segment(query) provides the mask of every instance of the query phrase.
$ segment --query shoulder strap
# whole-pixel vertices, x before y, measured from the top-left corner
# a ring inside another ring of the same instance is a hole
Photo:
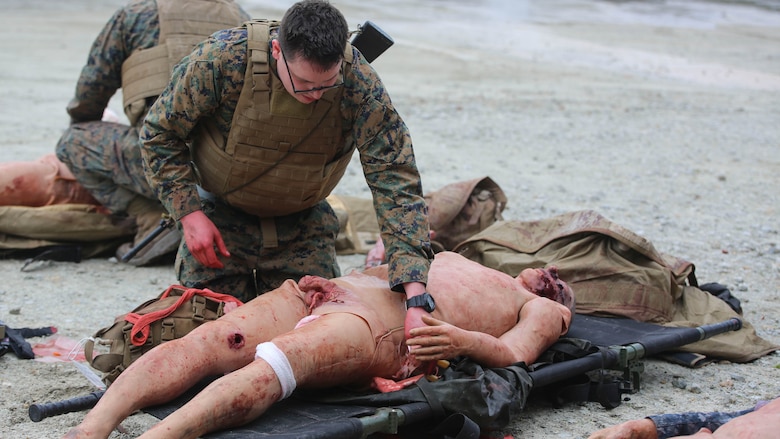
[[[269,57],[270,50],[269,46],[270,30],[273,26],[278,26],[278,22],[269,20],[258,19],[243,23],[247,31],[247,48],[246,56],[247,64],[244,79],[244,83],[233,115],[241,115],[254,104],[256,94],[270,94],[270,66]],[[240,131],[235,125],[240,118],[234,116],[231,128],[223,148],[227,154],[233,155],[237,144]]]

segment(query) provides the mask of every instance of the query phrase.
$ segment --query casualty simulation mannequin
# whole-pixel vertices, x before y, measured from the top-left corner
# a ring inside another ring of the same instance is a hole
[[[386,264],[330,280],[307,275],[297,283],[289,279],[280,287],[256,298],[215,321],[205,323],[182,338],[159,345],[136,361],[118,377],[80,425],[69,431],[65,438],[106,438],[123,419],[138,409],[172,400],[206,376],[224,375],[142,436],[146,438],[195,437],[213,431],[247,423],[265,412],[272,404],[289,396],[296,387],[307,388],[370,383],[374,377],[403,379],[416,374],[430,361],[466,356],[486,367],[504,367],[522,361],[530,364],[569,328],[572,309],[544,297],[551,297],[573,305],[571,289],[555,275],[555,270],[527,269],[516,278],[478,264],[453,252],[438,253],[431,267],[427,289],[431,300],[423,305],[425,326],[415,328],[405,335],[404,324],[407,303],[405,295],[390,291]]]

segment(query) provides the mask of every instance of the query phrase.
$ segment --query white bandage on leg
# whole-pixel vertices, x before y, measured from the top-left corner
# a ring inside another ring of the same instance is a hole
[[[265,342],[257,345],[256,350],[255,359],[262,359],[270,365],[280,382],[282,394],[278,400],[283,400],[291,395],[295,389],[297,385],[291,366],[285,354],[275,345],[271,342]]]

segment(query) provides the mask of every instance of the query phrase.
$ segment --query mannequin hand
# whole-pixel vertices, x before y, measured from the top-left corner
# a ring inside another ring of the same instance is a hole
[[[442,359],[448,359],[467,354],[469,342],[468,337],[469,332],[461,329],[455,326],[434,318],[426,313],[421,316],[425,326],[415,328],[410,331],[411,337],[407,337],[407,345],[412,346],[411,352],[418,361],[432,361]]]

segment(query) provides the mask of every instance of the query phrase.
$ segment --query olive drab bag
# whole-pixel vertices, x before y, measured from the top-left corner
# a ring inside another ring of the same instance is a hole
[[[687,345],[679,350],[737,362],[751,361],[779,348],[775,345],[757,335],[753,326],[744,320],[728,303],[712,294],[699,288],[693,263],[658,251],[647,239],[591,210],[567,213],[537,221],[500,221],[459,244],[454,251],[485,266],[516,276],[524,269],[556,265],[560,277],[570,285],[575,295],[577,313],[630,318],[634,320],[678,327],[695,327],[737,318],[743,321],[742,329]]]
[[[365,254],[376,244],[380,232],[372,200],[357,197],[331,194],[326,199],[336,214],[339,222],[339,232],[336,239],[336,250],[338,255],[357,254]]]
[[[243,305],[241,301],[232,296],[213,292],[207,289],[196,289],[173,285],[156,298],[143,303],[129,313],[117,317],[112,325],[98,330],[85,344],[85,355],[88,362],[92,367],[104,373],[102,379],[108,386],[132,363],[142,355],[161,343],[182,337],[203,323],[215,320],[223,315],[227,304]],[[102,345],[107,345],[110,350],[106,353],[94,354],[95,343]]]
[[[503,219],[501,215],[507,203],[507,197],[501,188],[489,176],[450,184],[438,190],[424,196],[428,207],[430,227],[434,234],[432,242],[435,251],[451,250],[461,242],[466,239],[485,229],[494,223]]]
[[[507,197],[501,188],[490,177],[483,177],[447,185],[438,190],[424,196],[428,207],[430,227],[435,233],[432,243],[435,251],[452,250],[458,243],[483,230],[495,222],[503,219],[501,215],[507,203]],[[360,253],[365,254],[375,246],[380,232],[372,200],[349,196],[331,194],[327,199],[339,219],[340,228],[336,243],[336,249],[339,255]]]
[[[35,256],[52,247],[69,247],[78,249],[81,257],[88,258],[107,253],[113,253],[120,244],[132,238],[134,231],[132,224],[118,222],[110,216],[99,212],[99,206],[84,204],[59,204],[38,207],[20,206],[0,206],[0,257],[14,258]]]

